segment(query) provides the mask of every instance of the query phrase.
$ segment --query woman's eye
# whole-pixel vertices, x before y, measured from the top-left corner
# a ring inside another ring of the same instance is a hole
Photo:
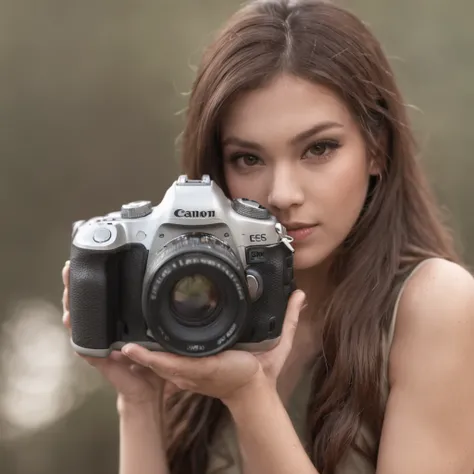
[[[305,152],[304,157],[309,159],[314,158],[326,158],[330,157],[333,152],[340,147],[339,143],[335,141],[321,141],[310,146]]]
[[[260,159],[259,158],[252,155],[245,154],[241,154],[239,155],[235,155],[231,157],[231,161],[241,166],[251,167],[256,165],[260,163]]]

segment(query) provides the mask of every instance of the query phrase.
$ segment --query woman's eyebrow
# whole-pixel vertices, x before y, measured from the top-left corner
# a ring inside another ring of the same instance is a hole
[[[343,128],[344,126],[338,122],[326,121],[317,124],[308,129],[301,132],[294,137],[290,139],[289,143],[293,145],[297,144],[316,134],[329,129],[334,128]],[[246,148],[253,149],[257,151],[262,151],[263,147],[259,144],[255,142],[250,141],[234,136],[228,136],[222,141],[222,146],[233,145],[240,146]]]

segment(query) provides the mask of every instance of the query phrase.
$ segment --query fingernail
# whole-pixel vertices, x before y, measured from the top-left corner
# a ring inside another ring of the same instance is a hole
[[[303,290],[298,290],[299,294],[300,292],[301,304],[303,304],[304,303],[306,299],[306,295]]]
[[[132,344],[127,344],[123,346],[121,352],[128,356],[131,352],[132,346],[133,348]]]

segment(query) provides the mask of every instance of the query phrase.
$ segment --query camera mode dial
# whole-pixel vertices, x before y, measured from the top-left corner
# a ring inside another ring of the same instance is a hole
[[[239,214],[243,216],[251,218],[264,220],[269,218],[270,214],[268,210],[255,201],[243,198],[239,198],[232,201],[232,208]]]
[[[152,212],[152,205],[150,201],[137,201],[122,205],[121,210],[121,217],[124,219],[134,219],[144,217]]]

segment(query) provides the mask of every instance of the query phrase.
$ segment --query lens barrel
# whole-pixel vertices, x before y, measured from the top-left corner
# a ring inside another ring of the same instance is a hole
[[[190,356],[203,356],[217,353],[235,344],[245,325],[250,303],[244,269],[240,260],[229,246],[212,235],[201,233],[189,233],[172,240],[154,257],[153,268],[145,282],[144,311],[145,319],[152,336],[165,350]]]

